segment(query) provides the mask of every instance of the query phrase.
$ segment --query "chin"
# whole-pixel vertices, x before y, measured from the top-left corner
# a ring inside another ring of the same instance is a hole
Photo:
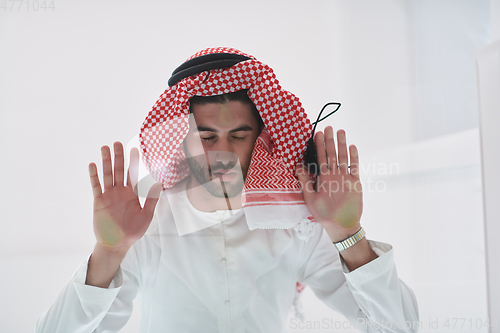
[[[236,179],[231,181],[223,181],[221,185],[221,180],[217,179],[217,178],[207,183],[203,184],[203,185],[209,194],[215,197],[222,198],[230,198],[235,197],[242,193],[244,183],[241,178]]]

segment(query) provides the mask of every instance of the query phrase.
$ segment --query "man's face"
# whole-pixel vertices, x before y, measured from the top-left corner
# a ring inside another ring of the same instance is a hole
[[[241,193],[251,159],[254,144],[260,132],[257,120],[253,114],[251,106],[237,101],[230,101],[224,104],[211,103],[203,105],[191,105],[192,114],[190,121],[190,129],[184,141],[184,149],[191,172],[197,181],[213,196],[221,198],[228,197],[233,197]]]

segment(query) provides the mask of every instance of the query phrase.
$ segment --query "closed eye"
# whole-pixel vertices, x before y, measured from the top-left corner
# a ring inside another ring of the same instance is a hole
[[[209,137],[201,137],[202,140],[206,142],[208,142],[212,140],[216,139],[216,136],[213,136]],[[241,137],[233,136],[232,139],[239,141],[245,140],[246,139],[245,135],[244,137]]]

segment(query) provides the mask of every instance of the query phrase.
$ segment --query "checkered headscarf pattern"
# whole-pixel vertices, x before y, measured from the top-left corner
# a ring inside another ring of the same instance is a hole
[[[312,130],[312,126],[298,98],[281,87],[272,69],[251,56],[230,48],[211,48],[200,51],[187,60],[210,53],[232,53],[248,56],[250,60],[242,61],[229,68],[210,70],[183,79],[163,93],[153,107],[141,127],[140,142],[144,161],[154,179],[163,184],[165,189],[171,187],[187,176],[189,171],[183,151],[179,148],[189,129],[189,99],[194,96],[210,96],[230,93],[248,88],[248,95],[255,105],[266,127],[260,137],[260,144],[256,143],[245,185],[245,191],[272,189],[292,190],[296,194],[300,189],[294,176],[296,163],[303,161],[303,155]],[[268,168],[271,164],[280,170],[277,174]],[[265,141],[270,142],[266,149],[259,148]]]
[[[194,54],[185,61],[187,61],[200,56],[209,54],[222,53],[238,54],[239,55],[245,56],[252,59],[256,60],[256,58],[251,55],[242,52],[238,50],[233,48],[223,47],[219,47],[215,48],[208,48],[200,51]]]

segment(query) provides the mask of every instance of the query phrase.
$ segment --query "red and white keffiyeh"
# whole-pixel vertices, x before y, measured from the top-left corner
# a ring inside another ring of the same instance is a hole
[[[240,62],[231,67],[206,71],[183,79],[165,91],[154,105],[141,127],[140,140],[143,159],[153,178],[162,184],[165,189],[173,186],[190,174],[183,150],[179,149],[189,129],[189,99],[194,96],[209,96],[225,94],[247,89],[249,98],[253,101],[264,123],[265,127],[255,143],[242,194],[242,204],[249,229],[295,228],[300,238],[307,240],[312,234],[314,220],[306,206],[295,173],[295,164],[302,162],[307,143],[312,131],[312,126],[298,98],[281,87],[272,69],[251,56],[231,48],[209,48],[195,54],[187,60],[203,55],[217,53],[230,53],[243,55],[252,59]]]

